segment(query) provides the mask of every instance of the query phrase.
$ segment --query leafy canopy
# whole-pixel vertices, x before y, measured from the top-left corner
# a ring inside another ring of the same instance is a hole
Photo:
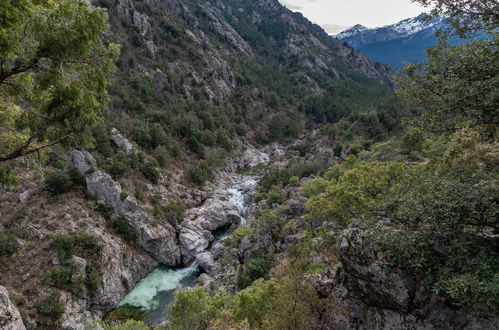
[[[31,154],[47,147],[70,140],[83,141],[85,137],[85,130],[99,121],[101,112],[108,102],[107,90],[110,75],[114,69],[114,63],[120,50],[116,44],[105,44],[102,34],[108,30],[106,11],[92,7],[88,0],[52,0],[48,1],[28,0],[5,0],[0,3],[0,124],[2,128],[0,135],[0,163]]]

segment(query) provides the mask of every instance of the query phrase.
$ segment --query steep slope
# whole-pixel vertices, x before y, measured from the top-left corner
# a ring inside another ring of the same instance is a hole
[[[347,112],[369,105],[375,97],[385,92],[376,82],[389,83],[389,70],[330,37],[326,33],[299,14],[294,14],[276,1],[243,1],[235,0],[213,1],[154,1],[100,0],[95,3],[108,8],[113,32],[111,38],[123,45],[116,83],[112,91],[114,115],[108,118],[118,128],[145,149],[154,150],[158,145],[153,135],[164,135],[195,153],[210,147],[209,142],[198,148],[187,141],[190,137],[200,142],[236,140],[240,138],[262,142],[295,135],[304,120],[296,110],[316,97],[328,94],[343,99],[359,98],[357,103],[346,108]],[[288,113],[284,123],[272,121],[276,112]],[[263,124],[256,131],[251,127],[255,119]],[[274,129],[276,125],[289,127],[281,133]],[[194,104],[204,104],[202,114]]]
[[[0,284],[6,288],[13,303],[19,307],[24,324],[29,328],[41,327],[71,329],[81,329],[85,323],[104,317],[137,282],[159,264],[180,266],[188,262],[181,254],[179,238],[185,209],[201,205],[215,193],[216,184],[207,182],[211,179],[220,183],[220,178],[251,163],[244,160],[234,161],[235,155],[249,148],[249,144],[266,144],[271,141],[291,139],[300,134],[307,124],[313,125],[319,121],[334,121],[350,113],[366,109],[389,92],[389,70],[330,37],[322,30],[300,15],[291,13],[275,0],[244,1],[116,0],[95,0],[95,4],[108,9],[111,31],[106,37],[121,44],[121,55],[111,91],[112,102],[101,125],[93,129],[94,142],[88,145],[88,152],[55,147],[43,159],[26,159],[15,166],[14,172],[21,180],[17,187],[0,187],[0,259]]]
[[[422,62],[425,58],[424,50],[436,44],[437,38],[433,35],[438,31],[444,29],[446,25],[443,17],[436,18],[429,21],[424,20],[425,14],[412,18],[406,19],[395,24],[373,29],[360,29],[355,26],[337,35],[336,38],[347,43],[373,60],[389,64],[392,67],[397,69],[406,64]]]

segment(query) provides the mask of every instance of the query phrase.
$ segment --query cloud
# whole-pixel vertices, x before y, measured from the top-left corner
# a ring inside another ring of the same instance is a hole
[[[335,35],[349,28],[351,26],[335,24],[331,23],[326,23],[324,24],[320,24],[323,29],[330,35]]]

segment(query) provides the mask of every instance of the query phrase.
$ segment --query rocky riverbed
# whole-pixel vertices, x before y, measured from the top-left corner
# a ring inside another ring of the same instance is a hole
[[[253,194],[259,178],[255,176],[250,176],[233,173],[226,178],[220,188],[215,190],[215,193],[198,207],[193,208],[188,211],[180,233],[180,240],[183,259],[188,266],[180,268],[170,268],[163,266],[158,267],[136,285],[124,298],[120,303],[119,307],[129,307],[136,308],[145,313],[144,319],[150,326],[155,326],[165,322],[167,317],[166,310],[168,306],[172,301],[176,290],[197,285],[201,274],[201,282],[205,281],[216,271],[221,271],[220,266],[215,259],[211,251],[213,247],[219,247],[219,243],[230,236],[231,230],[239,226],[244,226],[247,222],[247,218],[251,217]]]

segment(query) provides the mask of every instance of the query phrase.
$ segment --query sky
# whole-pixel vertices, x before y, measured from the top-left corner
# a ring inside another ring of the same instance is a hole
[[[278,0],[284,5],[293,11],[300,12],[311,21],[319,25],[330,34],[334,35],[356,24],[360,24],[371,28],[383,26],[395,23],[406,18],[414,17],[425,11],[425,8],[418,4],[414,4],[409,0]]]

